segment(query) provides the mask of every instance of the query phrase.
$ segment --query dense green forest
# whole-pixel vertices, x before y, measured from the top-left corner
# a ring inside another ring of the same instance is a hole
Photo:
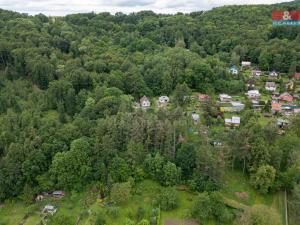
[[[274,5],[246,6],[224,6],[205,12],[196,12],[188,14],[164,15],[146,11],[129,14],[89,13],[69,15],[64,17],[50,17],[40,14],[35,16],[0,10],[0,203],[12,199],[21,199],[30,204],[37,194],[60,189],[68,192],[75,191],[79,192],[93,186],[102,187],[104,196],[108,195],[117,202],[126,201],[127,191],[144,180],[152,180],[164,187],[159,204],[163,210],[175,209],[173,186],[184,185],[192,192],[200,192],[189,215],[199,221],[215,220],[219,224],[277,224],[275,216],[261,205],[243,214],[228,208],[219,193],[226,187],[225,174],[227,170],[241,171],[245,177],[249,178],[254,189],[265,195],[286,189],[291,199],[289,214],[300,221],[300,118],[296,116],[284,135],[278,135],[277,127],[272,123],[259,123],[257,112],[249,108],[241,113],[241,128],[233,130],[214,129],[215,125],[223,123],[213,98],[203,105],[204,122],[199,129],[199,135],[194,135],[193,122],[190,117],[191,100],[187,97],[196,92],[215,96],[221,92],[235,95],[245,92],[245,78],[233,77],[227,70],[232,65],[240,66],[241,61],[249,61],[264,71],[277,71],[287,80],[300,70],[300,27],[273,27],[271,17],[272,9],[300,9],[300,2]],[[165,108],[152,107],[147,110],[136,108],[133,104],[145,95],[153,99],[163,95],[170,96],[172,105]],[[222,141],[223,145],[218,150],[210,143],[214,140]],[[259,212],[269,213],[270,221],[263,221]],[[106,223],[99,218],[97,225]]]

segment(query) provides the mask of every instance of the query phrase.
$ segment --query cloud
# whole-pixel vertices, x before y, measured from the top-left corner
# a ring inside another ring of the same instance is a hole
[[[153,0],[115,0],[109,1],[106,0],[102,2],[105,3],[108,5],[112,5],[128,7],[137,6],[145,6],[154,4],[157,1]]]
[[[250,4],[250,1],[245,2],[244,0],[71,0],[20,0],[0,0],[0,8],[31,14],[35,14],[42,13],[48,15],[64,15],[72,13],[92,12],[90,11],[99,12],[112,12],[110,13],[122,12],[126,13],[135,12],[143,10],[152,10],[158,13],[164,13],[189,12],[203,10],[207,10],[217,6],[239,4]],[[251,4],[268,4],[277,3],[290,0],[251,0]]]

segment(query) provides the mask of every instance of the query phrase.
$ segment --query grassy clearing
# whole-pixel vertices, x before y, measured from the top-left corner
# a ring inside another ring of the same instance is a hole
[[[251,206],[255,204],[264,204],[270,206],[272,204],[274,196],[273,194],[263,194],[265,195],[260,194],[254,189],[252,187],[249,183],[249,177],[243,176],[242,172],[234,171],[226,171],[225,176],[225,182],[226,186],[222,192],[224,196],[224,197],[232,199],[242,203],[246,205]],[[244,192],[248,194],[248,198],[243,199],[238,197],[236,194],[238,192]]]
[[[0,224],[7,225],[5,224],[11,225],[15,225],[20,223],[26,214],[27,211],[23,204],[15,203],[7,203],[4,208],[0,209]]]
[[[151,214],[152,209],[157,207],[155,205],[155,200],[160,192],[161,186],[156,182],[145,180],[137,185],[135,189],[135,193],[130,201],[122,205],[117,207],[118,215],[113,215],[108,212],[108,208],[101,205],[96,199],[94,195],[89,192],[75,193],[68,193],[66,197],[60,201],[48,200],[33,204],[29,207],[20,203],[7,203],[3,209],[0,209],[0,225],[15,225],[21,222],[25,215],[28,215],[25,225],[35,225],[41,220],[40,213],[43,206],[50,203],[58,207],[58,211],[57,215],[62,214],[70,216],[75,223],[79,215],[82,215],[79,225],[93,225],[96,218],[96,215],[100,213],[105,216],[108,225],[122,225],[127,217],[137,222],[136,215],[139,207],[144,209],[144,218],[149,218]],[[284,205],[282,193],[263,195],[256,192],[249,184],[249,179],[240,172],[228,170],[225,175],[225,181],[226,185],[222,192],[225,200],[236,205],[239,209],[251,206],[255,204],[264,204],[274,208],[282,215],[282,221],[284,221]],[[173,210],[165,212],[161,211],[161,224],[163,225],[166,219],[186,219],[190,214],[191,208],[196,198],[197,194],[186,192],[188,191],[177,190],[179,202],[179,207]],[[238,192],[246,192],[249,198],[242,199],[235,194]],[[215,225],[214,221],[210,221],[206,225]]]
[[[282,224],[285,224],[285,218],[284,197],[284,193],[280,191],[276,193],[270,194],[263,194],[265,195],[260,194],[254,189],[252,187],[249,182],[249,177],[243,176],[242,172],[234,171],[226,171],[225,178],[226,187],[224,189],[222,193],[226,201],[230,201],[228,202],[234,204],[238,208],[247,208],[248,206],[252,206],[256,204],[263,204],[273,208],[277,211],[281,218]],[[248,197],[244,199],[237,196],[236,194],[237,192],[242,193],[247,193]]]

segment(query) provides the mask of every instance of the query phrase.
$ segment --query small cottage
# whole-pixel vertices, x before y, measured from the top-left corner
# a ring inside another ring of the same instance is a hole
[[[65,196],[65,192],[60,190],[56,190],[58,191],[54,191],[52,194],[53,197],[58,198],[63,198]]]
[[[233,101],[231,102],[233,109],[234,107],[237,111],[241,111],[245,108],[245,104],[244,104],[240,102],[238,102]]]
[[[235,128],[240,126],[240,117],[234,116],[231,117],[233,118],[225,118],[225,125],[226,127]]]
[[[275,82],[266,82],[265,87],[266,90],[274,92],[275,90],[276,92],[276,86]]]
[[[211,141],[210,144],[215,147],[222,147],[223,143],[221,141],[215,140],[213,141]]]
[[[229,102],[233,99],[232,98],[230,95],[224,94],[220,94],[219,97],[221,102]]]
[[[273,103],[271,106],[272,112],[273,114],[281,112],[282,108],[281,110],[281,104],[277,103]]]
[[[296,80],[300,80],[300,73],[296,73],[295,72],[294,77]]]
[[[169,97],[167,96],[160,96],[158,102],[159,100],[159,104],[161,105],[165,105],[169,103]]]
[[[199,94],[198,97],[199,101],[202,102],[208,101],[210,98],[210,96],[206,94]]]
[[[228,106],[220,107],[220,111],[223,112],[239,112],[243,110],[245,108],[245,104],[244,104],[240,102],[236,102],[232,101],[231,104],[231,106]]]
[[[254,86],[255,88],[256,81],[252,79],[251,79],[249,80],[248,80],[246,85],[248,90],[253,90]]]
[[[146,108],[150,107],[151,104],[149,99],[145,96],[143,96],[140,100],[140,106],[144,108]]]
[[[271,73],[270,71],[268,78],[271,79],[277,79],[278,77],[278,73],[274,71],[272,71]]]
[[[42,195],[37,195],[35,199],[35,201],[40,201],[44,200],[44,196]]]
[[[294,82],[292,81],[288,81],[290,82],[286,83],[285,87],[286,85],[286,91],[292,91],[294,88]]]
[[[279,99],[284,102],[293,102],[293,96],[291,95],[287,92],[284,93],[279,96]]]
[[[195,124],[199,123],[200,119],[200,118],[199,114],[195,113],[192,113],[192,119],[193,119]]]
[[[277,125],[280,129],[284,129],[289,125],[289,121],[288,121],[284,119],[278,118],[277,121]]]
[[[251,62],[247,61],[242,61],[241,65],[243,69],[244,68],[250,68],[251,66]]]
[[[47,205],[43,208],[42,213],[49,214],[53,216],[57,211],[56,207],[52,205]]]
[[[236,66],[232,66],[229,70],[232,75],[238,75],[238,68]]]
[[[252,70],[251,74],[252,74],[253,77],[258,78],[261,76],[262,72],[261,70],[255,69],[257,70]]]
[[[298,115],[299,113],[300,115],[300,108],[294,108],[294,114]]]
[[[261,95],[258,90],[250,90],[245,94],[247,95],[249,99],[256,99],[260,98]]]

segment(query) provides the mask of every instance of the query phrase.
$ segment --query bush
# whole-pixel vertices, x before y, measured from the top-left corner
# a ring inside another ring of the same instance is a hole
[[[125,202],[129,200],[131,197],[131,184],[128,182],[124,182],[126,183],[115,183],[112,188],[111,191],[111,197],[112,201],[116,203],[116,204],[120,204]]]
[[[71,217],[63,214],[56,214],[55,216],[51,217],[50,222],[49,224],[52,225],[72,225],[76,222],[74,221],[73,221]]]
[[[137,225],[150,225],[150,222],[148,220],[144,219],[140,221]]]
[[[192,209],[191,215],[200,222],[207,221],[213,219],[214,219],[221,223],[221,224],[225,224],[229,222],[233,219],[233,216],[224,203],[221,195],[219,192],[215,192],[211,193],[204,192],[200,194],[199,194]]]
[[[139,207],[137,210],[136,214],[136,218],[138,221],[144,218],[144,217],[146,213],[145,209],[143,207]]]
[[[108,207],[106,210],[106,213],[111,216],[114,217],[114,218],[119,216],[119,207],[115,207],[111,206],[112,207]]]
[[[105,225],[106,223],[104,216],[102,213],[98,213],[96,217],[95,224],[96,225]]]
[[[164,188],[161,193],[158,197],[158,203],[160,204],[161,208],[161,209],[166,211],[171,210],[177,208],[178,204],[178,199],[177,194],[174,188]]]

